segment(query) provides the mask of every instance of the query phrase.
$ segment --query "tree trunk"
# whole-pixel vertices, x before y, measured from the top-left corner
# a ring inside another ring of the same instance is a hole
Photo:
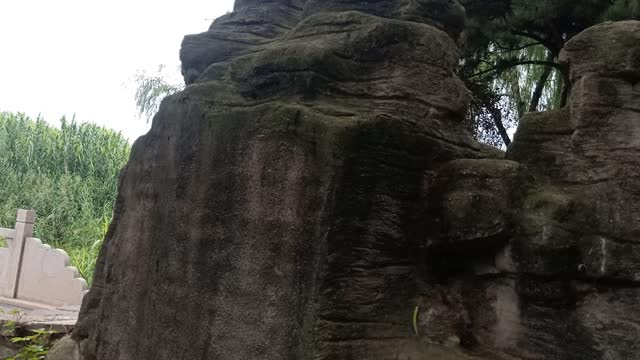
[[[488,101],[485,105],[491,114],[495,125],[506,147],[510,145],[511,141],[505,128],[502,119],[502,114],[500,110],[492,103]]]
[[[552,66],[545,66],[544,70],[537,82],[536,86],[534,90],[529,108],[529,112],[534,112],[538,110],[539,103],[544,90],[545,86],[550,75],[552,70]],[[555,56],[550,52],[547,58],[548,63],[554,61]]]
[[[568,73],[568,68],[567,70],[566,68],[562,70],[563,82],[563,89],[561,97],[560,108],[561,108],[565,107],[570,96],[571,90],[571,84]]]

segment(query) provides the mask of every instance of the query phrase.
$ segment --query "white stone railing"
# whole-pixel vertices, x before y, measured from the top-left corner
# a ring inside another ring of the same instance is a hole
[[[87,283],[80,275],[77,269],[69,265],[69,256],[63,250],[53,249],[48,245],[43,244],[39,239],[33,238],[33,231],[35,220],[35,212],[31,210],[18,210],[15,229],[8,229],[0,228],[0,237],[4,238],[7,246],[6,248],[0,248],[0,297],[26,301],[55,306],[80,305],[87,291]]]

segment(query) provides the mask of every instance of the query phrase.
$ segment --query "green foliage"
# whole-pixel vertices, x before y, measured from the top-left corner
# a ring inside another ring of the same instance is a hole
[[[18,336],[17,334],[21,327],[20,322],[22,315],[18,309],[12,309],[10,313],[15,319],[4,322],[0,336],[7,338],[10,342],[18,346],[18,353],[14,356],[3,359],[6,360],[38,360],[45,359],[49,349],[52,344],[51,340],[51,336],[58,333],[54,331],[42,329],[30,330],[24,336]],[[0,313],[6,313],[1,308]]]
[[[151,119],[159,109],[162,99],[183,89],[183,85],[179,84],[173,84],[166,80],[166,76],[163,73],[165,67],[160,65],[156,74],[152,75],[145,72],[138,72],[135,77],[135,81],[137,84],[137,88],[135,96],[136,104],[139,111],[139,115],[147,118],[147,120]]]
[[[616,0],[614,4],[610,7],[607,13],[606,18],[608,20],[614,21],[618,21],[632,19],[640,19],[640,0]]]
[[[18,309],[12,309],[8,314],[14,317],[13,319],[4,321],[0,330],[0,336],[9,337],[15,335],[17,330],[19,326],[19,321],[22,315]],[[4,309],[0,309],[0,314],[4,314],[6,313]]]
[[[460,75],[472,92],[472,103],[468,118],[468,126],[482,141],[498,146],[509,141],[505,129],[516,125],[525,112],[551,109],[563,106],[571,89],[565,84],[567,75],[566,70],[558,64],[558,56],[565,43],[586,28],[606,20],[640,19],[640,0],[460,0],[467,10],[468,22],[463,42],[463,59],[460,69]]]
[[[13,228],[17,208],[35,209],[38,216],[34,234],[47,243],[65,250],[69,253],[72,262],[87,280],[91,281],[99,246],[111,217],[117,189],[118,174],[128,159],[130,147],[125,138],[120,134],[92,124],[78,124],[74,121],[61,120],[60,128],[53,127],[41,119],[33,120],[21,114],[0,113],[0,226]]]
[[[30,334],[22,337],[13,337],[9,340],[13,343],[19,344],[20,348],[16,356],[8,358],[7,360],[38,360],[45,359],[48,351],[51,345],[51,336],[57,332],[43,329],[31,330]]]

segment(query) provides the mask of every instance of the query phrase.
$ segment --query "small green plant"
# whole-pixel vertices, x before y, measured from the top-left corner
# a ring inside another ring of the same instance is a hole
[[[23,315],[20,313],[19,309],[13,309],[8,312],[7,313],[4,309],[0,309],[0,314],[8,314],[12,316],[12,319],[6,320],[2,323],[2,327],[0,329],[0,336],[9,337],[15,335],[17,330],[19,326],[18,327],[19,322]]]
[[[38,360],[45,359],[48,351],[51,345],[51,336],[58,332],[43,329],[29,330],[25,336],[18,336],[20,328],[20,321],[24,315],[17,309],[13,309],[8,312],[0,308],[0,314],[8,314],[12,316],[12,319],[3,322],[0,334],[18,347],[18,350],[15,356],[2,359],[4,360]]]
[[[14,337],[9,340],[13,343],[21,346],[17,354],[13,357],[8,358],[7,360],[40,360],[45,359],[51,343],[51,336],[57,332],[43,329],[31,330],[31,334],[23,337]]]

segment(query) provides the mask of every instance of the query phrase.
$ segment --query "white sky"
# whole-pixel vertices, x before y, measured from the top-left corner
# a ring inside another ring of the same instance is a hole
[[[40,114],[48,121],[57,124],[62,115],[75,116],[78,121],[93,122],[118,130],[132,140],[145,133],[149,126],[144,119],[137,116],[134,99],[135,87],[133,77],[138,70],[155,71],[162,63],[179,78],[179,49],[183,35],[206,31],[212,20],[232,9],[234,0],[112,0],[108,1],[84,0],[0,0],[0,111],[24,112],[34,117]]]

